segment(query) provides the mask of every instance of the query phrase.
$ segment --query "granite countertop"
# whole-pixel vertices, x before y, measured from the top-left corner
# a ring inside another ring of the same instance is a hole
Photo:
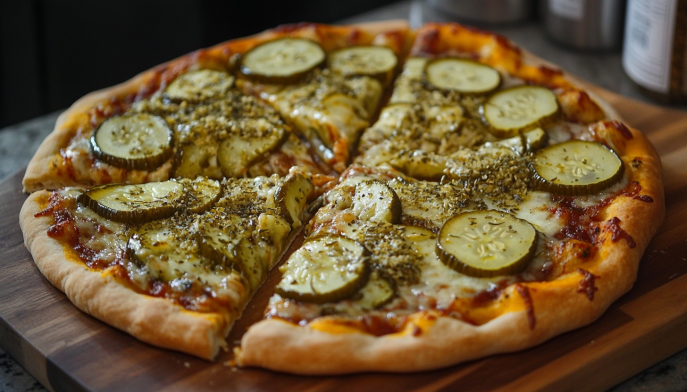
[[[532,21],[521,24],[505,26],[487,27],[491,30],[504,35],[528,50],[541,57],[557,64],[581,78],[608,90],[636,99],[656,104],[645,97],[641,93],[630,81],[622,70],[620,53],[587,53],[566,49],[555,45],[546,38],[540,25]],[[43,139],[50,133],[60,112],[56,112],[0,130],[0,180],[25,167]],[[687,391],[687,350],[683,350],[613,388],[613,392],[646,391]],[[432,20],[441,20],[442,16],[420,2],[404,1],[341,21],[341,23],[356,23],[376,20],[410,18],[412,24]],[[18,391],[46,391],[41,385],[4,351],[0,348],[0,391],[13,392]],[[685,106],[677,106],[676,109],[687,110]]]

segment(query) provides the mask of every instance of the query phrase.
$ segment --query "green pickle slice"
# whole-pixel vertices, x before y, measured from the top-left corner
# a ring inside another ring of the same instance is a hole
[[[614,151],[601,143],[588,141],[573,140],[566,142],[552,145],[537,152],[531,165],[533,173],[535,187],[539,190],[565,195],[585,195],[599,192],[618,182],[624,175],[624,166],[622,160]]]
[[[158,116],[142,113],[110,117],[96,129],[90,139],[91,148],[95,157],[99,160],[110,165],[131,170],[153,170],[157,168],[169,159],[173,152],[172,146],[173,138],[172,130],[168,126],[165,120]]]
[[[175,101],[200,101],[208,99],[222,97],[230,90],[234,83],[234,77],[225,72],[207,69],[200,69],[202,70],[191,71],[177,77],[166,89],[164,95],[168,98]]]
[[[90,189],[79,196],[78,201],[101,216],[116,222],[127,223],[142,223],[171,216],[182,206],[181,200],[185,193],[184,186],[178,182],[172,180],[163,182],[157,182],[135,185],[106,185]]]
[[[436,252],[441,261],[449,267],[463,274],[475,277],[490,277],[515,274],[523,271],[534,256],[537,244],[537,233],[532,224],[507,213],[491,210],[465,212],[451,218],[444,224],[439,233],[436,245]]]
[[[428,82],[439,89],[457,91],[466,94],[484,94],[492,91],[498,88],[501,83],[501,75],[496,69],[472,60],[461,58],[440,58],[428,62],[425,67],[424,74]]]
[[[199,177],[195,180],[182,179],[176,180],[183,185],[186,193],[185,204],[185,208],[192,213],[201,213],[211,208],[220,197],[222,189],[221,185],[219,181],[201,177]]]
[[[333,235],[325,235],[306,239],[300,249],[293,253],[280,269],[283,274],[282,281],[275,287],[275,292],[283,297],[300,301],[320,304],[339,301],[350,297],[365,285],[368,281],[370,270],[368,258],[369,253],[363,245],[349,238]]]
[[[324,63],[326,55],[320,45],[313,41],[302,38],[281,38],[264,43],[253,48],[244,55],[240,67],[240,71],[245,77],[262,82],[275,83],[293,83],[318,66]]]
[[[382,182],[374,180],[366,180],[357,184],[352,206],[350,211],[359,218],[365,221],[378,222],[385,222],[395,224],[400,222],[402,217],[402,205],[397,193],[386,184]]]
[[[345,76],[368,76],[376,78],[385,85],[390,82],[394,71],[398,63],[398,59],[393,51],[387,47],[375,46],[354,46],[338,50],[329,54],[328,64],[331,69]]]
[[[357,292],[356,296],[357,298],[354,302],[359,306],[365,309],[374,309],[379,308],[391,301],[396,295],[393,281],[382,277],[377,271],[373,271],[366,285]]]
[[[479,110],[483,120],[489,124],[494,135],[502,138],[515,136],[520,132],[528,131],[537,127],[545,127],[556,119],[559,113],[559,108],[555,94],[547,88],[539,86],[522,85],[501,90],[489,97]]]

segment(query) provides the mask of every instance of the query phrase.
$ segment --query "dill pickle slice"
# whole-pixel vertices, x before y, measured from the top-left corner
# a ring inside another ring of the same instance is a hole
[[[90,138],[91,149],[96,159],[113,166],[133,170],[154,170],[168,160],[173,152],[172,148],[173,136],[172,130],[168,126],[165,120],[160,117],[144,113],[109,117],[96,130]]]
[[[280,269],[283,274],[282,279],[275,289],[276,293],[284,297],[300,301],[320,304],[330,302],[334,302],[345,299],[353,295],[367,283],[370,274],[369,261],[369,253],[363,245],[349,238],[333,235],[312,237],[305,240],[300,249],[293,253]]]
[[[232,214],[214,214],[210,213],[201,217],[198,223],[198,231],[197,240],[200,254],[216,263],[240,271],[253,291],[258,288],[266,275],[268,267],[259,257],[253,257],[260,252],[250,252],[250,247],[254,245],[248,240],[253,234],[256,225],[255,221]]]
[[[222,189],[220,182],[207,178],[199,177],[195,180],[184,179],[178,180],[184,187],[186,193],[185,198],[185,207],[189,212],[196,213],[201,213],[211,208],[214,204],[220,198]]]
[[[399,223],[402,218],[402,205],[397,193],[385,183],[375,180],[366,180],[357,184],[355,194],[351,208],[351,212],[359,218],[366,221],[376,222]]]
[[[522,133],[516,136],[491,143],[491,145],[509,148],[521,155],[523,155],[528,152],[542,148],[548,141],[548,135],[542,128],[535,128],[535,129]]]
[[[326,54],[320,45],[313,41],[302,38],[282,38],[262,43],[249,51],[243,56],[239,71],[246,77],[260,82],[285,84],[295,82],[313,69],[323,64],[326,58]]]
[[[207,69],[200,69],[202,70],[191,71],[179,76],[165,89],[164,96],[174,101],[190,101],[195,102],[224,96],[230,90],[234,83],[234,77],[225,72]]]
[[[512,137],[519,133],[539,127],[545,127],[556,119],[560,111],[555,94],[547,88],[539,86],[522,85],[501,90],[491,95],[479,110],[482,120],[490,125],[490,129],[494,135],[501,138]]]
[[[390,48],[379,46],[352,46],[332,52],[328,57],[328,64],[331,69],[345,76],[369,76],[377,79],[384,85],[389,84],[393,76],[394,71],[398,63],[398,60],[394,52]]]
[[[275,202],[281,214],[293,228],[297,228],[302,225],[301,218],[307,201],[314,189],[312,182],[307,178],[300,174],[296,174],[289,177],[276,191],[274,197]]]
[[[242,177],[247,173],[248,167],[279,147],[288,137],[288,132],[280,128],[273,128],[266,135],[258,136],[256,135],[244,137],[236,134],[229,135],[226,139],[221,142],[218,152],[218,162],[224,176],[233,178]]]
[[[382,277],[378,271],[373,271],[370,275],[369,279],[366,285],[361,288],[356,295],[360,297],[353,302],[365,309],[374,309],[379,308],[388,303],[396,296],[395,288],[393,281]]]
[[[601,143],[581,140],[572,140],[547,147],[537,152],[531,165],[534,176],[535,186],[538,190],[565,195],[584,195],[596,193],[616,183],[624,176],[624,164],[616,152]]]
[[[101,216],[110,220],[123,223],[141,223],[171,216],[182,207],[181,200],[184,194],[184,186],[176,181],[166,181],[134,185],[106,185],[90,189],[79,196],[78,201]]]
[[[439,58],[427,62],[424,71],[424,75],[427,81],[433,86],[443,90],[452,90],[467,94],[485,94],[497,89],[501,83],[501,75],[497,70],[491,67],[469,59],[461,58]]]
[[[425,152],[421,150],[417,150],[409,153],[403,154],[395,157],[389,161],[392,166],[410,177],[421,180],[430,181],[440,181],[444,174],[448,162],[448,158],[435,154]]]
[[[492,210],[486,210],[462,213],[451,218],[444,224],[439,233],[436,245],[436,252],[440,260],[449,267],[463,274],[475,277],[490,277],[515,274],[524,270],[535,254],[537,242],[537,233],[534,227],[528,222],[506,213]]]

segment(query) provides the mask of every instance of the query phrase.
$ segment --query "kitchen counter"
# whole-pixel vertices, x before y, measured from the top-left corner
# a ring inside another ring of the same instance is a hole
[[[521,24],[486,28],[506,36],[524,48],[545,59],[555,63],[579,77],[608,90],[636,99],[656,104],[644,97],[623,72],[619,51],[614,53],[588,53],[566,49],[554,44],[545,37],[541,26],[533,21]],[[0,130],[0,181],[12,173],[26,166],[39,144],[52,130],[59,112],[56,112]],[[613,392],[646,391],[687,391],[687,350],[683,350],[613,388]],[[433,20],[442,20],[440,15],[421,3],[401,2],[341,21],[341,23],[354,23],[387,19],[410,18],[412,24]],[[41,385],[6,353],[0,348],[0,391],[12,392],[17,391],[46,391]],[[687,110],[685,106],[674,106],[678,109]]]

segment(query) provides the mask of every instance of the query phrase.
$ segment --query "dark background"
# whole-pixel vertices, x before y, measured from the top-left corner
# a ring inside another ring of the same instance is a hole
[[[153,66],[200,48],[210,46],[223,41],[252,34],[281,24],[305,21],[330,23],[398,0],[244,0],[240,1],[202,0],[0,0],[0,127],[15,123],[66,107],[88,92],[119,83]]]

